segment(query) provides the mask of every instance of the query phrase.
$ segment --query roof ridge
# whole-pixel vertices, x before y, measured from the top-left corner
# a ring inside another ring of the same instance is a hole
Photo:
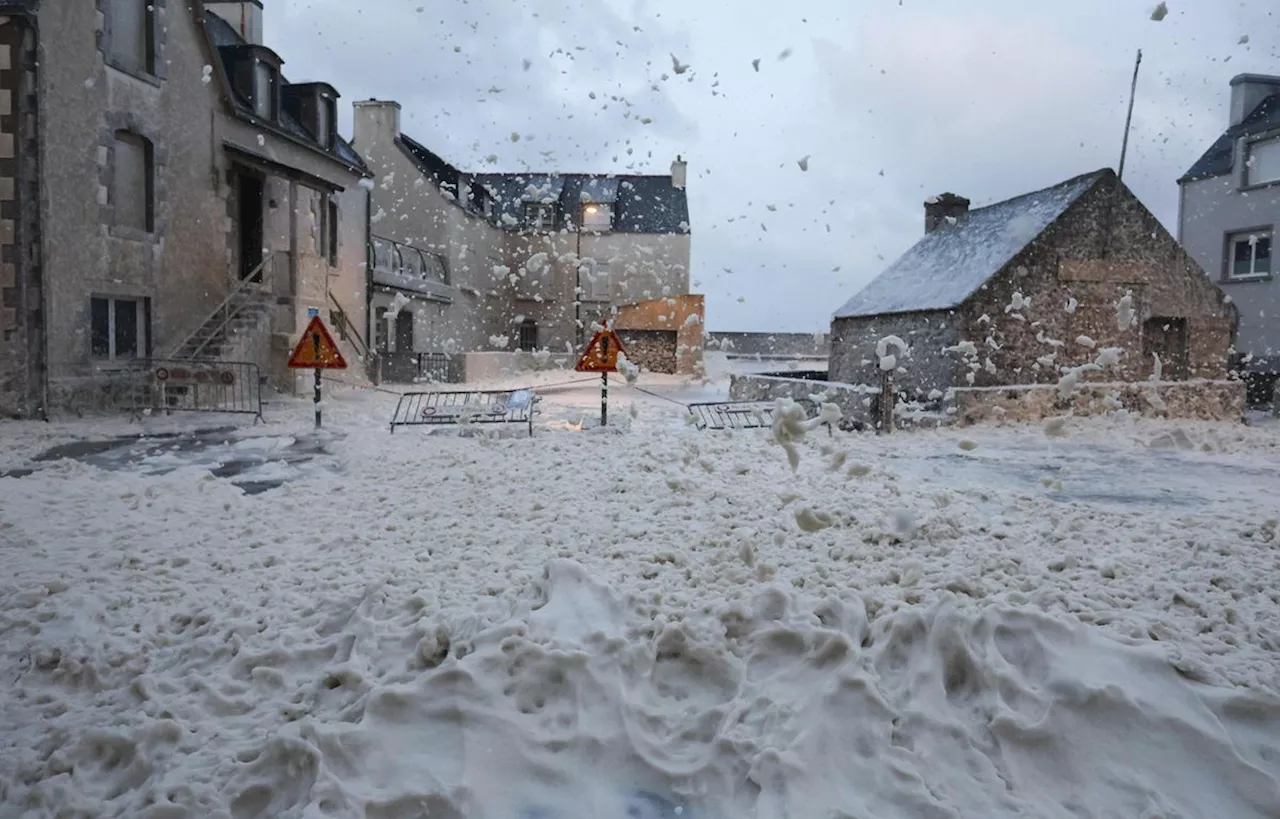
[[[1057,189],[1073,186],[1091,177],[1096,177],[1100,180],[1108,173],[1115,174],[1109,166],[1104,168],[1075,176],[1061,182],[1036,190],[1030,191],[976,208],[970,208],[969,213],[981,211],[1015,202],[1021,199],[1042,194]]]

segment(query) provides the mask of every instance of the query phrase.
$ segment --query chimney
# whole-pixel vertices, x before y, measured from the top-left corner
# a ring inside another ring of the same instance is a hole
[[[1240,74],[1230,80],[1231,92],[1228,127],[1237,125],[1250,115],[1265,98],[1274,94],[1280,94],[1280,76],[1252,74]]]
[[[687,182],[687,163],[679,154],[671,166],[671,171],[672,187],[679,189],[685,189]]]
[[[970,200],[952,193],[944,193],[940,195],[931,197],[925,201],[925,234],[931,233],[949,219],[959,219],[968,213]]]
[[[354,104],[354,122],[353,145],[357,151],[362,152],[378,145],[390,145],[400,134],[400,121],[401,105],[397,102],[371,99],[367,101],[359,101]]]
[[[233,27],[249,45],[263,45],[263,6],[261,0],[204,0],[206,9],[224,20]]]

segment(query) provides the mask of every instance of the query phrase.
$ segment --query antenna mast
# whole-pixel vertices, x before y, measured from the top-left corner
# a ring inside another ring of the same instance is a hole
[[[1121,155],[1117,174],[1118,178],[1123,178],[1135,99],[1139,70],[1142,59],[1142,52],[1139,48],[1135,62],[1131,86],[1131,92],[1125,124]]]

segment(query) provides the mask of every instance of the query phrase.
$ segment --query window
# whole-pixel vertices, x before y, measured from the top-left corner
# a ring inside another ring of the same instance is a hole
[[[1280,138],[1275,138],[1264,141],[1256,142],[1247,146],[1246,157],[1246,180],[1248,185],[1256,185],[1274,182],[1280,182]]]
[[[155,74],[155,11],[151,0],[111,0],[109,10],[110,61],[119,68],[136,73]]]
[[[526,352],[536,351],[537,347],[538,326],[535,320],[527,318],[521,322],[519,329],[519,349]]]
[[[375,350],[382,352],[388,352],[388,321],[387,319],[388,309],[384,307],[375,308],[374,335]]]
[[[322,246],[321,250],[330,267],[336,267],[338,263],[338,256],[339,214],[337,200],[331,195],[327,195],[323,204],[324,210],[322,216]]]
[[[589,231],[606,231],[611,229],[613,209],[612,204],[602,203],[587,203],[582,210],[582,228]]]
[[[1229,237],[1229,249],[1227,279],[1232,280],[1259,278],[1270,276],[1272,272],[1272,235],[1268,230],[1237,234]]]
[[[387,240],[375,238],[373,241],[374,265],[375,269],[386,271],[390,271],[394,268],[395,249],[394,244]]]
[[[110,193],[115,226],[148,233],[153,231],[154,211],[153,149],[150,142],[139,135],[126,131],[118,131],[115,136],[114,147],[114,171]]]
[[[147,337],[146,326],[148,310],[144,300],[103,297],[93,297],[90,306],[90,353],[93,358],[112,361],[137,359],[147,353]]]
[[[524,222],[527,227],[537,230],[555,230],[555,205],[548,203],[524,203]]]
[[[611,297],[611,272],[609,263],[586,259],[583,265],[583,276],[582,287],[585,294],[584,300],[590,301],[605,302],[609,301]]]
[[[254,84],[253,99],[255,114],[259,117],[273,122],[278,118],[279,102],[279,87],[278,74],[273,66],[260,60],[254,65]]]

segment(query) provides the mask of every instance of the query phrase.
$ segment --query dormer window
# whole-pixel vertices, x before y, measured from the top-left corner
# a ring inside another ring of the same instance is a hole
[[[612,228],[613,207],[610,203],[590,202],[583,205],[581,221],[582,229],[591,232],[607,232]]]
[[[1247,185],[1261,185],[1280,181],[1280,137],[1268,139],[1251,143],[1246,146],[1245,169]]]
[[[285,112],[303,126],[323,150],[332,150],[337,140],[337,109],[336,104],[339,94],[332,86],[321,82],[306,82],[285,85],[283,95],[283,107]]]
[[[526,227],[538,231],[550,231],[556,228],[556,209],[554,203],[532,202],[525,202],[523,206],[524,211],[523,215]]]

